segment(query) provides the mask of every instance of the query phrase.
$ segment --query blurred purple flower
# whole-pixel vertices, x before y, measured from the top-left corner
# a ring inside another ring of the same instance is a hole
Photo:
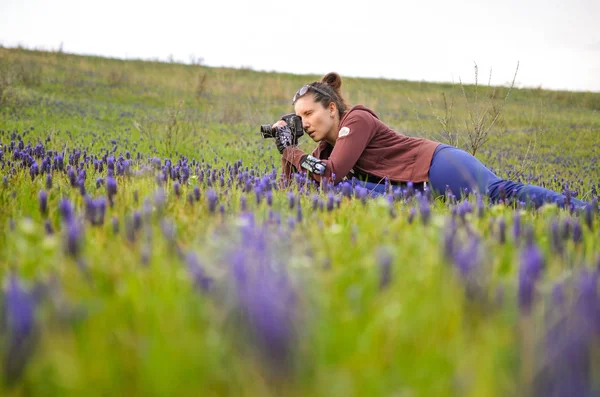
[[[211,289],[213,282],[211,278],[206,275],[205,271],[198,258],[196,254],[192,250],[186,255],[185,260],[189,274],[191,277],[195,287],[203,292],[207,292]]]
[[[391,267],[393,262],[393,257],[388,249],[380,247],[377,251],[377,262],[379,270],[379,288],[382,289],[386,288],[390,284],[392,277],[392,271]]]
[[[3,347],[4,352],[4,374],[5,382],[11,385],[17,382],[20,378],[34,350],[36,339],[35,302],[31,293],[24,288],[15,274],[8,276],[8,280],[4,293],[3,311],[4,317],[3,322],[6,326],[7,336],[5,344]]]
[[[216,207],[218,202],[218,197],[214,190],[213,189],[209,189],[207,193],[207,199],[209,212],[213,213],[216,211]]]
[[[521,251],[520,260],[518,296],[519,305],[523,312],[529,313],[532,307],[536,283],[540,277],[544,266],[544,259],[540,250],[533,241],[529,241]]]
[[[46,191],[42,190],[39,193],[39,205],[40,211],[42,215],[46,216],[48,212],[48,195]]]
[[[59,203],[59,211],[63,220],[66,222],[70,222],[73,219],[74,215],[74,209],[72,203],[66,197],[62,197]]]

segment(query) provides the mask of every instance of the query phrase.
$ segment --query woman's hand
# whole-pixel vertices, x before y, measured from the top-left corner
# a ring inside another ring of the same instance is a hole
[[[278,121],[272,125],[272,128],[281,127],[286,126],[287,124],[284,120],[280,120]]]

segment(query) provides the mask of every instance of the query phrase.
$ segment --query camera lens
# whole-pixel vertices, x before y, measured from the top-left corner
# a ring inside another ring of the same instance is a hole
[[[262,134],[263,138],[274,138],[276,134],[276,130],[269,124],[264,124],[266,125],[261,125],[260,129]]]

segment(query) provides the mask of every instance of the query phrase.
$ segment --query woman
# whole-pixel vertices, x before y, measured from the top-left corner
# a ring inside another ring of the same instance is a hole
[[[395,132],[382,122],[372,110],[360,105],[349,108],[340,93],[342,79],[337,73],[332,72],[324,76],[321,81],[308,84],[299,89],[292,100],[296,115],[301,117],[304,130],[318,145],[311,157],[298,148],[291,130],[283,119],[273,125],[277,130],[275,141],[281,154],[284,174],[289,177],[293,171],[306,169],[317,182],[322,177],[330,179],[337,183],[346,178],[356,177],[361,184],[376,194],[385,193],[385,178],[393,184],[413,183],[416,188],[422,188],[428,184],[430,189],[439,194],[444,194],[449,190],[458,198],[470,192],[486,193],[493,203],[509,197],[524,202],[531,202],[536,208],[549,201],[563,207],[568,201],[574,209],[586,207],[584,202],[538,186],[521,184],[498,177],[473,156],[458,148],[421,138],[409,137]],[[320,164],[321,168],[314,167]]]

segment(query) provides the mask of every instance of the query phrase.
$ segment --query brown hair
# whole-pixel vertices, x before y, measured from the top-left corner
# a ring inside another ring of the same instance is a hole
[[[334,102],[337,107],[340,120],[347,109],[348,105],[342,96],[340,90],[342,83],[341,76],[335,72],[330,72],[323,76],[321,80],[309,84],[309,85],[321,90],[330,95],[328,97],[316,91],[313,91],[315,98],[315,102],[319,102],[323,107],[327,108],[331,102]]]

